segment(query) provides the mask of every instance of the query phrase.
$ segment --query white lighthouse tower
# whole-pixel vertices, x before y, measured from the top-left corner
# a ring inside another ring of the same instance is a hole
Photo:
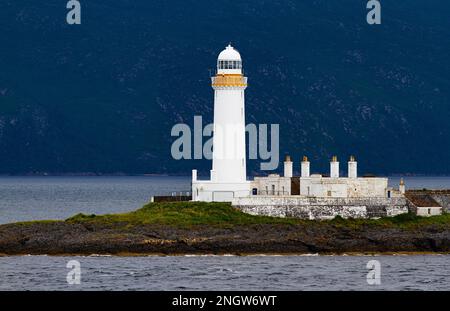
[[[213,161],[210,180],[197,180],[197,171],[193,171],[192,185],[193,201],[230,201],[234,198],[248,196],[250,191],[250,185],[246,177],[246,153],[245,130],[245,90],[247,86],[247,80],[242,71],[242,60],[239,52],[230,45],[219,54],[217,65],[217,73],[212,79],[212,86],[214,90],[214,114]]]

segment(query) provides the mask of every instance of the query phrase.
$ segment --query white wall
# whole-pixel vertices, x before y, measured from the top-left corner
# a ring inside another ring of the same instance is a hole
[[[442,213],[442,208],[440,207],[417,207],[417,215],[420,216],[434,216],[441,215]]]
[[[216,183],[209,181],[203,181],[199,180],[201,181],[192,182],[192,189],[193,201],[216,202],[231,202],[235,198],[248,197],[250,194],[250,182],[247,181],[242,183]]]
[[[314,197],[353,198],[376,197],[387,197],[388,182],[388,178],[335,178],[323,177],[320,175],[311,175],[311,177],[300,177],[300,195]],[[272,174],[267,177],[256,177],[251,183],[250,189],[257,188],[259,195],[290,195],[292,191],[291,186],[291,178],[286,177],[282,177],[276,174]],[[400,196],[397,191],[391,190],[391,196],[396,197]]]
[[[322,177],[319,175],[313,175],[309,178],[300,178],[300,194],[306,196],[329,197],[387,197],[386,191],[388,186],[388,178],[334,178]]]
[[[255,177],[253,182],[251,184],[251,189],[255,188],[258,189],[258,195],[291,195],[291,178],[287,177],[281,177],[275,174],[273,174],[266,177]]]
[[[214,123],[213,146],[213,165],[212,169],[215,173],[215,178],[211,181],[218,182],[241,182],[246,181],[246,155],[245,132],[245,106],[244,93],[245,87],[214,87],[215,91],[214,108]]]

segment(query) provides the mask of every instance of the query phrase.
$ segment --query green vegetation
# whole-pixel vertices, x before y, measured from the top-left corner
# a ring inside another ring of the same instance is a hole
[[[166,202],[162,203],[149,203],[142,208],[136,211],[121,214],[101,215],[102,216],[78,214],[66,220],[68,222],[114,223],[125,222],[131,224],[157,224],[179,226],[206,225],[217,225],[221,226],[234,225],[263,224],[295,224],[307,221],[290,218],[278,218],[263,216],[254,216],[244,213],[233,207],[228,203],[183,202]]]
[[[402,214],[394,217],[386,217],[378,219],[344,219],[338,216],[330,222],[338,226],[354,228],[365,226],[394,227],[405,229],[414,229],[419,227],[432,225],[439,226],[450,226],[450,214],[444,213],[443,215],[428,217],[423,217],[410,213],[406,214]]]
[[[77,223],[89,223],[114,224],[123,223],[127,225],[156,224],[184,227],[199,225],[228,226],[239,225],[262,224],[281,224],[290,225],[299,224],[308,225],[331,224],[339,227],[358,228],[364,226],[396,227],[408,229],[412,229],[422,226],[431,225],[446,226],[450,225],[450,214],[445,214],[440,216],[428,217],[421,217],[411,214],[405,214],[394,217],[389,217],[378,219],[344,219],[338,216],[332,220],[326,221],[317,221],[303,220],[291,218],[279,218],[263,216],[255,216],[244,213],[226,203],[184,202],[169,202],[165,203],[150,203],[138,210],[129,213],[105,215],[100,216],[79,214],[67,219],[66,222]]]
[[[51,224],[56,223],[61,221],[58,220],[36,220],[32,221],[25,221],[14,223],[14,225],[27,226],[37,224]]]

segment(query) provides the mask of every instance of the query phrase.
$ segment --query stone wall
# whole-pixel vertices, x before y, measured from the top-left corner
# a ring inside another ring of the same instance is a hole
[[[408,206],[405,198],[325,198],[303,197],[277,197],[253,196],[255,197],[242,198],[233,200],[232,204],[244,212],[254,215],[261,215],[279,217],[292,217],[304,219],[331,219],[338,215],[344,218],[376,218],[390,216],[394,216],[408,212]]]

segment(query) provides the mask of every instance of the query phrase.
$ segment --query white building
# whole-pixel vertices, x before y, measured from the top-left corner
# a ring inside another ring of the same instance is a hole
[[[293,163],[288,155],[284,163],[284,177],[274,174],[264,177],[258,177],[251,183],[252,195],[275,196],[291,196],[296,195],[308,197],[354,198],[364,198],[373,197],[384,198],[397,197],[402,195],[399,191],[388,187],[388,178],[366,177],[357,177],[357,163],[353,155],[348,162],[348,173],[346,177],[340,176],[339,163],[335,155],[330,162],[330,172],[329,176],[324,176],[320,174],[310,174],[310,163],[307,157],[303,157],[300,167],[302,172],[299,177],[293,176]]]
[[[219,54],[217,65],[217,73],[212,79],[212,86],[214,90],[214,123],[212,169],[210,173],[210,180],[197,180],[197,172],[193,169],[192,176],[192,192],[194,201],[230,201],[234,198],[248,196],[250,192],[250,184],[246,176],[246,154],[245,131],[245,90],[247,86],[247,78],[242,75],[242,60],[239,52],[230,45]]]
[[[214,90],[214,125],[212,170],[210,172],[210,180],[197,180],[197,170],[192,171],[192,197],[194,201],[233,201],[233,199],[258,196],[294,196],[344,198],[361,198],[370,197],[389,198],[393,196],[402,196],[401,192],[388,188],[388,178],[357,177],[357,163],[354,157],[351,157],[348,163],[348,177],[341,177],[339,164],[337,157],[333,157],[330,163],[330,177],[310,173],[310,163],[305,156],[301,164],[301,176],[293,176],[293,163],[288,156],[284,163],[284,177],[273,173],[267,177],[257,177],[252,181],[247,181],[246,172],[245,112],[245,90],[247,86],[247,79],[242,72],[242,60],[238,51],[230,45],[219,54],[217,65],[217,73],[212,79],[212,86]]]

